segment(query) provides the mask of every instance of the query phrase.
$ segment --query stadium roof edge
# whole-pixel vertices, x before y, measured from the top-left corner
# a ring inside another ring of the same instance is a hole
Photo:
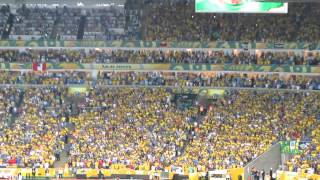
[[[0,0],[0,4],[4,5],[5,4],[11,5],[14,6],[20,6],[24,4],[28,5],[32,5],[51,6],[59,6],[78,7],[101,7],[111,5],[124,5],[126,1],[127,0],[66,0],[68,1],[60,0]]]
[[[255,1],[266,2],[288,2],[291,3],[289,2],[303,3],[318,2],[320,3],[320,1],[318,0],[257,0]]]

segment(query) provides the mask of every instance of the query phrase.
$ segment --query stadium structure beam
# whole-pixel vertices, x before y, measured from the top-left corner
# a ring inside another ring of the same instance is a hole
[[[304,3],[308,3],[315,2],[320,3],[320,1],[318,0],[256,0],[254,1],[265,2],[287,2],[291,3],[289,2]]]
[[[4,4],[20,6],[23,4],[30,5],[34,5],[49,6],[47,7],[54,6],[60,6],[79,7],[85,7],[83,8],[90,7],[101,7],[111,5],[124,5],[126,1],[127,0],[66,0],[68,1],[62,0],[0,0],[0,4]]]

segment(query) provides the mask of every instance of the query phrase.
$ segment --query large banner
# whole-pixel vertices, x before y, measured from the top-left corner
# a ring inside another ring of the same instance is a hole
[[[182,41],[176,42],[154,41],[83,41],[45,40],[0,40],[0,47],[4,48],[5,47],[71,47],[106,48],[204,48],[227,49],[305,49],[320,50],[320,43],[310,43],[272,42],[267,43],[259,42],[253,42],[223,41],[208,41],[200,42]],[[281,44],[281,46],[278,45]]]
[[[256,65],[222,65],[200,64],[92,64],[70,63],[46,63],[46,70],[90,70],[113,71],[179,71],[216,71],[245,72],[274,72],[297,73],[320,73],[320,66],[297,66],[281,65],[283,66],[275,65],[266,66]],[[32,63],[0,63],[0,69],[11,70],[32,70],[33,66]]]
[[[280,142],[280,145],[281,153],[290,154],[299,154],[303,152],[310,144],[310,142],[291,141],[284,141]]]
[[[280,2],[257,2],[253,0],[196,0],[195,3],[195,11],[198,13],[287,13],[288,11],[288,3]]]

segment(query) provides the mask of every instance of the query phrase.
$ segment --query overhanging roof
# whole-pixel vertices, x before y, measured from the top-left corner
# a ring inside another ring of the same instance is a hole
[[[105,6],[109,4],[110,5],[124,5],[126,1],[127,0],[0,0],[0,4],[18,5],[17,6],[24,4],[29,5],[34,5],[38,4],[39,5],[58,6],[68,6],[73,7],[77,6],[88,7]]]

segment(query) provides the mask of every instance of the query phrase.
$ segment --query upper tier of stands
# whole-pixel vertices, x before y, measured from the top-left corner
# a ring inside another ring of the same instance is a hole
[[[320,3],[289,3],[289,14],[222,14],[194,13],[194,2],[189,0],[179,0],[177,1],[165,0],[160,3],[157,1],[145,1],[140,9],[129,3],[123,7],[115,6],[93,9],[85,9],[66,7],[61,7],[52,9],[36,7],[24,7],[17,9],[15,13],[11,11],[15,16],[12,32],[10,32],[11,38],[27,38],[76,39],[79,32],[83,25],[84,29],[82,39],[113,40],[117,39],[128,40],[152,40],[175,41],[254,41],[272,41],[317,42],[320,38],[320,23],[317,18],[320,14]],[[0,28],[4,27],[9,12],[7,6],[5,11],[0,14],[1,17]],[[82,23],[81,17],[85,17]],[[32,35],[25,37],[21,35]]]
[[[61,8],[29,7],[24,6],[16,10],[14,22],[10,34],[10,38],[33,39],[55,39],[76,40],[81,28],[83,28],[83,34],[81,38],[87,40],[99,39],[100,40],[129,39],[131,39],[136,36],[135,31],[137,24],[133,22],[139,19],[137,11],[125,11],[123,7],[113,6],[103,8],[91,9],[71,8],[65,7]],[[126,25],[126,18],[133,21],[127,29]],[[83,25],[80,24],[84,16]],[[3,17],[4,22],[7,18]]]

